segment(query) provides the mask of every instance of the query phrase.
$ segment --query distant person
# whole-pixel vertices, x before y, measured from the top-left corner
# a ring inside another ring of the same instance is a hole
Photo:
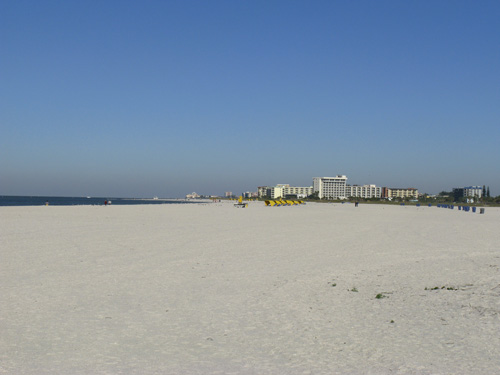
[[[49,205],[49,201],[47,200],[45,203],[46,207],[47,206]]]
[[[359,203],[360,202],[355,202],[355,207],[358,207]]]

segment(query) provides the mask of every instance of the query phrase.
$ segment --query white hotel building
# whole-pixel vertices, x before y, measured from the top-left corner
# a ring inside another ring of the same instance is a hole
[[[318,192],[318,198],[337,199],[344,199],[352,197],[367,198],[380,198],[382,194],[382,188],[374,185],[373,184],[360,186],[356,185],[351,186],[346,184],[348,178],[344,175],[339,175],[335,177],[317,177],[313,178],[313,188],[314,192]]]
[[[318,198],[337,199],[346,199],[346,185],[347,177],[344,175],[339,175],[335,177],[313,177],[313,191],[318,193]]]
[[[481,198],[482,196],[483,190],[481,186],[471,186],[467,187],[464,187],[463,190],[463,195],[466,197],[472,197]]]
[[[346,184],[347,178],[345,175],[339,175],[335,177],[313,177],[313,186],[307,187],[293,187],[288,184],[279,184],[273,187],[267,186],[258,187],[258,196],[262,197],[266,196],[272,199],[284,198],[290,196],[295,196],[298,198],[305,198],[317,192],[320,199],[346,199],[351,197],[368,198],[380,198],[382,194],[382,188],[374,185],[365,185],[361,186],[355,185],[351,186]]]
[[[370,185],[365,185],[361,186],[355,185],[351,186],[347,185],[346,188],[346,198],[352,197],[367,198],[381,198],[382,192],[382,188],[372,184]]]
[[[266,186],[258,188],[258,193],[259,197],[267,196],[271,198],[271,199],[284,198],[288,196],[295,196],[298,198],[305,198],[309,196],[313,193],[313,186],[307,187],[293,187],[288,184],[279,184],[273,187]]]

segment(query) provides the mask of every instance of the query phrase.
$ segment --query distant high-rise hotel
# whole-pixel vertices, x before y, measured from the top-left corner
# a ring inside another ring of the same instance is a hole
[[[232,192],[228,191],[229,192],[225,192],[225,197],[228,198],[232,197]]]

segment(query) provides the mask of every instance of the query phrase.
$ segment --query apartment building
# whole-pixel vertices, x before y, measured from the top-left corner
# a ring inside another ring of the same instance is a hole
[[[267,196],[267,192],[270,187],[268,186],[259,186],[257,190],[257,196],[260,198]]]
[[[254,198],[258,197],[258,193],[256,192],[247,192],[249,191],[242,193],[242,197],[245,198]]]
[[[370,185],[365,185],[361,186],[355,185],[349,186],[351,185],[346,185],[345,192],[347,198],[351,197],[368,198],[380,198],[382,194],[382,188],[372,184]]]
[[[298,198],[304,198],[309,196],[312,195],[313,191],[313,187],[312,186],[306,187],[300,187],[284,186],[283,189],[283,193],[282,197],[295,196]]]
[[[320,199],[324,198],[331,199],[346,199],[346,185],[347,177],[344,175],[338,175],[335,177],[313,177],[313,192],[317,192]]]
[[[464,196],[469,197],[474,197],[481,198],[483,194],[483,188],[480,186],[470,186],[468,187],[464,187]]]
[[[453,191],[454,199],[456,200],[463,197],[481,198],[483,195],[483,188],[480,186],[467,186],[469,187],[459,188],[454,188]]]
[[[279,184],[273,187],[266,186],[258,187],[258,196],[262,197],[266,196],[272,198],[272,199],[283,198],[290,196],[295,196],[298,198],[304,198],[310,196],[313,192],[313,187],[294,187],[287,184]]]
[[[393,188],[383,187],[381,190],[381,197],[384,198],[411,198],[418,199],[418,189],[414,188]]]

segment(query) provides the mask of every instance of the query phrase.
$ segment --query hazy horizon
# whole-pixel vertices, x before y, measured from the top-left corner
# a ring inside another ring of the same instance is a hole
[[[347,175],[349,184],[415,188],[431,194],[471,185],[489,186],[492,197],[500,194],[500,23],[500,2],[490,1],[475,3],[460,1],[423,2],[369,1],[348,2],[318,1],[309,3],[282,1],[265,2],[201,1],[181,2],[145,1],[72,2],[19,0],[0,4],[0,195],[151,197],[178,198],[194,191],[207,196],[256,191],[258,186],[287,183],[293,186],[311,186],[313,177]]]

